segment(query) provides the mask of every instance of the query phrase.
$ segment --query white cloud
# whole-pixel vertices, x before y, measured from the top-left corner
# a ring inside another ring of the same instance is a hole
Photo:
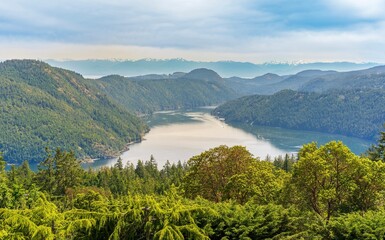
[[[385,58],[382,49],[385,49],[385,25],[381,24],[374,28],[363,28],[352,31],[303,31],[282,33],[278,36],[262,38],[255,38],[249,48],[250,51],[255,53],[263,59],[269,59],[281,61],[292,61],[305,60],[306,62],[323,61],[338,61],[373,62],[385,63]]]
[[[378,18],[385,19],[385,13],[384,15],[385,7],[385,1],[383,0],[327,0],[327,4],[336,10],[347,15],[353,15],[358,17],[369,18]]]
[[[4,1],[0,3],[0,11],[4,22],[5,18],[9,22],[13,22],[16,26],[16,24],[20,24],[20,26],[47,27],[55,27],[59,26],[63,28],[66,27],[65,21],[57,17],[53,14],[48,14],[44,12],[38,7],[34,6],[30,1],[26,2],[20,1]]]
[[[270,36],[260,36],[243,39],[227,39],[228,44],[215,46],[190,49],[174,47],[150,47],[134,45],[79,44],[38,42],[0,41],[1,59],[14,58],[62,59],[103,59],[107,58],[128,59],[155,58],[183,58],[193,60],[215,61],[223,60],[246,61],[260,63],[273,61],[286,62],[293,62],[302,60],[306,62],[323,61],[329,62],[336,61],[373,62],[385,63],[385,57],[381,49],[385,49],[385,24],[380,24],[372,28],[365,27],[352,31],[290,31]]]
[[[209,45],[216,45],[220,41],[229,36],[239,35],[238,31],[245,31],[250,30],[250,21],[264,23],[269,19],[269,14],[247,7],[253,0],[156,0],[129,1],[113,0],[102,0],[88,1],[84,0],[72,1],[59,0],[55,1],[41,0],[34,1],[22,0],[14,0],[10,2],[0,2],[0,11],[8,23],[13,25],[15,29],[21,29],[20,33],[25,35],[29,34],[38,36],[42,40],[50,40],[50,35],[45,35],[47,31],[51,31],[57,37],[73,43],[128,44],[167,47],[177,45],[185,47],[192,47],[203,44],[203,40]],[[217,41],[211,42],[212,36],[217,36]]]

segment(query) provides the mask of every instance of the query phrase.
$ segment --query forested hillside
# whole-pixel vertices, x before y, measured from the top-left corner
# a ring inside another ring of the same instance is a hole
[[[0,63],[0,150],[7,162],[20,162],[24,160],[35,161],[41,161],[46,154],[44,150],[46,147],[55,148],[59,146],[66,150],[73,150],[78,158],[93,158],[113,155],[123,149],[128,142],[139,140],[146,129],[141,120],[113,102],[104,94],[100,94],[98,90],[88,84],[82,76],[70,71],[52,67],[42,62],[29,60],[14,60]]]
[[[226,122],[238,122],[266,126],[282,127],[284,128],[317,131],[330,133],[334,133],[363,138],[372,140],[376,139],[378,133],[384,123],[385,115],[385,105],[380,103],[385,102],[385,91],[381,90],[362,89],[362,90],[333,91],[322,93],[318,93],[298,92],[290,90],[284,90],[273,95],[269,96],[256,95],[244,97],[224,104],[213,110],[213,114],[219,117],[224,118]]]
[[[233,99],[237,96],[231,88],[225,86],[223,79],[214,71],[206,69],[197,69],[187,74],[161,75],[150,75],[142,77],[130,78],[115,75],[109,76],[94,80],[89,80],[90,83],[97,87],[103,92],[121,104],[129,110],[139,113],[149,113],[159,110],[166,110],[182,108],[188,108],[211,105],[222,103],[229,99]]]

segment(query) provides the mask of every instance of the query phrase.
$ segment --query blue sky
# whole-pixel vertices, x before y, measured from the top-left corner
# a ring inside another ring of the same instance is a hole
[[[129,59],[154,58],[185,58],[191,60],[211,61],[222,60],[247,61],[258,63],[275,61],[280,62],[348,61],[357,62],[374,62],[385,63],[385,0],[253,0],[148,0],[134,1],[102,0],[86,1],[59,0],[55,1],[45,0],[14,0],[0,2],[0,59],[19,58],[56,59],[104,59],[108,58]]]

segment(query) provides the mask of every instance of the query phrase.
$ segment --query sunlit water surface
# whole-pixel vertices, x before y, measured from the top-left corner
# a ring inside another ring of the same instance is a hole
[[[291,130],[279,128],[256,126],[252,126],[244,124],[231,126],[211,116],[209,107],[186,111],[177,111],[159,112],[154,114],[148,118],[148,123],[151,127],[150,132],[145,135],[143,142],[131,145],[128,151],[124,152],[121,156],[123,163],[131,162],[135,164],[139,160],[149,160],[152,154],[160,167],[162,167],[168,159],[171,163],[181,162],[185,162],[193,156],[211,148],[221,145],[226,145],[230,146],[239,145],[245,146],[254,156],[264,158],[268,155],[272,157],[289,153],[296,153],[303,144],[313,141],[323,144],[332,140],[341,140],[354,152],[358,154],[362,153],[370,146],[371,142],[361,139],[331,134],[327,134],[307,131]],[[98,160],[93,163],[84,165],[84,167],[90,167],[111,166],[116,163],[116,159],[110,159],[108,160]]]

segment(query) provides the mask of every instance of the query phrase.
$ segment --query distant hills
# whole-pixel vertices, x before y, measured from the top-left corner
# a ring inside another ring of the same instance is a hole
[[[167,74],[175,72],[189,72],[194,69],[201,68],[211,69],[215,71],[223,77],[232,77],[234,76],[251,78],[269,73],[273,73],[283,75],[294,74],[304,70],[313,69],[325,70],[348,71],[363,69],[380,65],[376,63],[362,63],[340,62],[322,63],[324,62],[308,63],[270,63],[256,64],[248,62],[223,61],[213,62],[208,62],[190,61],[182,59],[170,59],[166,60],[146,59],[140,60],[67,60],[63,61],[51,60],[46,61],[53,66],[72,70],[87,76],[91,76],[98,77],[117,74],[123,76],[131,76],[153,74]]]
[[[256,125],[278,127],[293,129],[316,131],[339,134],[363,138],[370,140],[375,140],[378,135],[385,120],[385,91],[381,89],[356,89],[354,90],[335,90],[322,93],[308,92],[301,92],[290,90],[283,90],[270,96],[256,95],[243,97],[226,103],[213,110],[213,114],[221,118],[230,123],[246,123],[252,125]]]
[[[128,142],[140,140],[141,136],[147,129],[140,119],[130,113],[97,89],[88,84],[82,76],[74,72],[52,67],[45,63],[39,61],[25,60],[14,60],[0,63],[0,151],[8,162],[18,162],[26,160],[39,162],[46,157],[45,147],[53,148],[60,147],[66,150],[73,150],[78,158],[94,158],[114,155],[124,148]]]
[[[191,108],[201,106],[216,105],[239,96],[229,87],[225,85],[224,81],[216,72],[206,69],[197,69],[187,73],[181,73],[169,75],[149,75],[138,77],[128,78],[116,75],[108,76],[93,80],[88,80],[91,84],[123,106],[128,110],[141,114],[144,113],[150,113],[161,110],[170,110],[182,108]]]
[[[313,92],[320,92],[335,89],[360,89],[364,88],[381,89],[385,89],[385,66],[377,66],[372,68],[361,70],[345,72],[313,70],[305,70],[293,75],[285,75],[281,76],[274,74],[268,74],[250,79],[232,77],[225,79],[226,84],[237,92],[238,95],[247,95],[258,94],[269,95],[285,89]]]

